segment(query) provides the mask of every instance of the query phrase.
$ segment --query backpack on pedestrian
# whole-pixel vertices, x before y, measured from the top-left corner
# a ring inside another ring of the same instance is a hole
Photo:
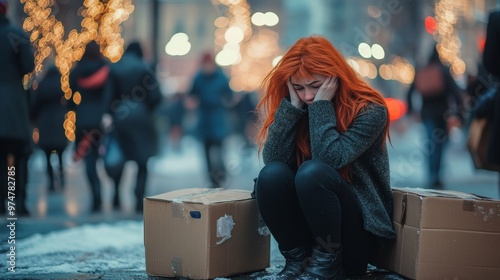
[[[444,77],[442,70],[439,64],[432,63],[417,71],[415,78],[415,88],[424,98],[428,97],[432,97],[439,96],[443,94],[445,88],[445,84]]]

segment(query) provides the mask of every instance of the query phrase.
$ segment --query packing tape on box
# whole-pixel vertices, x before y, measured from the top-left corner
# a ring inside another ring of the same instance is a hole
[[[269,236],[271,234],[270,231],[264,221],[260,215],[259,216],[259,224],[258,231],[259,235],[264,236]]]
[[[172,270],[175,276],[177,276],[181,275],[182,271],[182,259],[177,257],[173,257],[172,260],[171,264],[172,266]]]
[[[463,201],[462,210],[467,211],[474,212],[475,210],[475,202],[470,200],[465,200]]]
[[[183,213],[183,207],[182,203],[171,203],[171,209],[172,217],[175,218],[184,218]]]
[[[219,245],[226,241],[227,239],[231,238],[231,232],[235,224],[233,220],[233,216],[225,214],[224,216],[219,218],[217,221],[217,232],[216,234],[217,238],[223,238],[215,243],[215,244]]]
[[[202,196],[209,194],[218,192],[224,190],[224,188],[214,188],[216,189],[211,189],[207,190],[197,193],[179,196],[172,199],[171,207],[172,217],[177,218],[184,218],[183,203],[186,200]]]
[[[404,194],[402,199],[402,203],[401,208],[402,206],[401,213],[402,213],[401,220],[399,222],[402,224],[400,225],[405,225],[406,223],[406,218],[407,200],[407,194]]]
[[[458,192],[460,191],[444,190],[425,189],[419,188],[407,188],[408,192],[416,194],[422,196],[432,196],[436,197],[455,198],[473,200],[494,200],[491,198],[482,196],[470,193]],[[405,191],[405,188],[400,190]]]
[[[185,195],[180,196],[172,199],[172,202],[177,203],[183,203],[185,200],[194,198],[207,195],[208,194],[219,192],[225,189],[223,188],[217,188],[213,189],[209,189],[198,193],[196,193]]]

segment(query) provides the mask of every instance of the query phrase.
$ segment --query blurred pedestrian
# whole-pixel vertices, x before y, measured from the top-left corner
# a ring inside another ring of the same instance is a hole
[[[386,141],[389,129],[388,111],[383,96],[360,79],[342,56],[327,39],[319,35],[299,39],[288,51],[264,81],[260,101],[257,108],[262,115],[262,126],[257,138],[265,165],[258,175],[255,192],[260,214],[276,240],[286,261],[284,269],[276,275],[276,279],[343,279],[347,276],[360,276],[366,273],[368,262],[381,242],[396,237],[392,225],[392,193],[390,187],[390,173]]]
[[[236,131],[243,139],[245,146],[245,150],[248,151],[254,146],[255,142],[255,138],[257,123],[257,115],[255,111],[256,103],[258,102],[255,102],[257,94],[256,92],[243,92],[239,94],[234,107],[234,110],[236,118]]]
[[[112,90],[108,100],[110,107],[109,111],[111,114],[116,135],[125,160],[135,161],[138,168],[136,179],[135,195],[136,199],[136,212],[142,212],[148,172],[147,167],[148,159],[158,153],[158,137],[156,132],[154,115],[156,107],[161,103],[162,96],[155,72],[144,62],[142,47],[138,42],[131,42],[127,48],[122,58],[112,66]],[[119,194],[119,186],[123,170],[123,165],[114,170],[108,170],[115,184],[115,192],[113,206],[118,209],[120,205]]]
[[[70,74],[70,85],[74,93],[79,92],[81,96],[81,102],[75,106],[72,106],[76,114],[76,134],[74,159],[78,160],[83,158],[85,163],[86,173],[92,192],[92,206],[91,210],[94,212],[101,210],[101,182],[97,172],[97,162],[100,157],[99,148],[101,144],[103,133],[101,122],[103,116],[106,110],[105,99],[105,94],[110,68],[107,62],[100,52],[99,45],[93,41],[86,46],[85,52],[80,60]]]
[[[185,99],[183,93],[175,93],[167,102],[166,113],[168,118],[169,126],[169,139],[172,147],[175,152],[180,152],[181,146],[181,140],[184,133],[184,129],[183,125],[184,119],[186,113],[186,109],[184,105]]]
[[[209,176],[213,187],[220,187],[226,179],[227,176],[223,159],[223,142],[229,134],[229,107],[232,101],[233,94],[229,84],[229,80],[220,67],[215,62],[213,55],[208,52],[202,54],[200,62],[200,68],[193,80],[189,95],[197,99],[198,103],[197,111],[198,119],[198,132],[204,147],[205,157]]]
[[[0,0],[0,178],[2,187],[0,193],[0,213],[6,213],[5,202],[15,203],[15,211],[9,212],[18,216],[29,215],[26,205],[26,189],[28,173],[27,166],[29,155],[32,151],[29,118],[29,95],[23,84],[23,76],[34,70],[34,56],[32,46],[28,37],[21,28],[11,25],[6,16],[8,0]]]
[[[428,156],[427,160],[428,164],[428,183],[430,188],[443,188],[443,183],[441,177],[442,158],[445,145],[448,139],[450,124],[457,126],[464,122],[462,113],[463,105],[463,99],[461,91],[450,73],[450,69],[444,65],[441,61],[436,47],[434,47],[431,55],[426,65],[417,69],[414,81],[407,92],[408,114],[415,115],[416,108],[413,103],[413,95],[416,91],[421,96],[422,104],[419,117],[425,128],[426,138],[426,144]]]
[[[39,139],[37,146],[46,154],[46,161],[47,173],[49,177],[48,189],[51,191],[55,190],[56,181],[54,179],[54,170],[51,163],[51,155],[54,154],[57,156],[59,165],[58,172],[58,183],[62,190],[64,186],[64,172],[62,156],[64,151],[68,145],[68,141],[65,135],[64,122],[67,111],[67,101],[64,97],[64,93],[61,88],[61,74],[54,64],[48,70],[35,91],[32,110],[32,117],[39,132]]]
[[[488,21],[486,39],[483,56],[483,61],[485,68],[495,76],[497,82],[500,81],[500,11],[496,11],[491,13],[490,13]],[[489,117],[493,122],[493,127],[489,142],[488,153],[488,161],[494,164],[500,165],[500,148],[497,143],[500,143],[500,88],[497,83],[497,91],[492,101],[493,115]],[[500,189],[500,173],[499,175],[499,191]]]

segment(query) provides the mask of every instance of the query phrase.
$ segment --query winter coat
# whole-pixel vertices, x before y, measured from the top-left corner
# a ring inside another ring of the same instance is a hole
[[[31,131],[29,121],[29,99],[28,92],[24,89],[22,81],[24,75],[34,70],[34,59],[33,50],[28,37],[20,28],[10,25],[8,20],[4,15],[0,15],[0,139],[6,139],[28,143],[31,141]]]
[[[204,141],[222,141],[229,133],[229,114],[228,110],[224,104],[225,100],[230,100],[232,96],[232,92],[229,86],[229,80],[219,67],[213,74],[205,74],[202,72],[197,73],[192,84],[192,87],[189,94],[198,98],[199,102],[198,111],[198,131],[200,138]]]
[[[79,105],[71,105],[70,108],[74,110],[76,114],[76,144],[78,144],[84,135],[93,132],[97,133],[98,137],[102,136],[102,127],[101,125],[102,117],[106,111],[105,96],[105,92],[108,85],[109,66],[104,59],[81,59],[70,74],[70,85],[73,92],[79,92],[81,96],[81,101]]]
[[[495,76],[498,81],[500,78],[500,11],[490,13],[487,29],[486,39],[483,56],[483,62],[486,69]],[[497,92],[494,101],[494,109],[495,115],[493,121],[493,127],[488,150],[488,160],[493,163],[500,165],[500,148],[497,143],[500,143],[500,92]]]
[[[263,149],[263,159],[265,164],[275,161],[284,162],[293,169],[297,169],[295,150],[296,129],[302,118],[308,118],[310,134],[311,155],[313,160],[319,160],[338,170],[348,165],[352,173],[352,189],[359,202],[363,217],[365,229],[377,236],[390,239],[396,237],[392,225],[393,202],[390,184],[390,173],[387,149],[383,142],[385,138],[384,130],[388,116],[386,108],[379,105],[370,105],[361,112],[350,127],[343,133],[337,133],[337,117],[332,101],[316,101],[305,109],[296,108],[287,99],[283,99],[275,114],[275,119],[268,132],[268,138]]]
[[[155,125],[154,113],[156,108],[161,101],[161,96],[160,86],[156,78],[155,72],[138,56],[132,53],[125,53],[121,60],[112,65],[112,89],[108,97],[107,104],[109,104],[108,112],[113,116],[113,123],[117,133],[118,141],[127,160],[135,161],[141,164],[145,164],[149,158],[157,154],[158,148],[158,137]]]
[[[60,151],[64,150],[67,145],[68,141],[65,135],[64,122],[67,111],[67,101],[64,97],[64,93],[61,88],[61,83],[60,81],[61,75],[55,66],[48,70],[45,76],[40,82],[33,96],[32,117],[39,132],[39,138],[38,147],[44,150],[53,150]]]

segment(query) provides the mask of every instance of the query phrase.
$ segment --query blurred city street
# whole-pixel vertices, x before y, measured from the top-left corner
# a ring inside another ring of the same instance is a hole
[[[126,168],[126,179],[121,187],[122,211],[111,210],[112,186],[102,167],[99,173],[104,182],[103,191],[103,213],[90,213],[90,192],[81,165],[71,163],[67,171],[67,187],[62,191],[51,193],[47,190],[43,156],[36,152],[29,161],[30,177],[28,189],[28,208],[32,214],[31,217],[19,218],[16,230],[17,246],[16,273],[1,272],[0,277],[14,279],[146,279],[143,234],[142,215],[134,214],[133,177],[136,171],[131,163]],[[151,161],[149,166],[151,171],[147,189],[147,195],[153,195],[176,189],[207,186],[209,182],[205,175],[200,143],[188,136],[183,138],[181,151],[174,151],[165,143],[162,153]],[[445,189],[469,192],[498,199],[497,174],[486,172],[475,172],[463,139],[458,132],[449,144],[446,150],[444,167]],[[392,147],[389,146],[393,185],[399,187],[425,187],[425,164],[411,153],[420,149],[421,127],[419,123],[407,128],[406,133],[391,132]],[[240,137],[234,136],[227,140],[225,150],[230,175],[225,188],[252,189],[253,180],[262,166],[255,149],[244,149]],[[272,250],[271,266],[267,271],[233,278],[231,279],[259,279],[279,270],[283,264],[283,259],[273,241]],[[374,272],[366,279],[403,279],[392,273]],[[2,247],[3,265],[6,258],[4,253],[6,248]],[[69,157],[64,158],[69,163]]]
[[[392,188],[436,188],[471,193],[485,198],[500,199],[500,172],[475,169],[467,143],[468,136],[484,137],[477,150],[483,148],[490,157],[485,163],[496,164],[491,158],[499,153],[487,125],[479,132],[469,128],[470,123],[496,120],[493,137],[498,130],[498,115],[500,75],[487,67],[487,50],[492,50],[489,20],[492,11],[500,9],[500,0],[442,0],[422,1],[400,0],[352,1],[312,0],[46,0],[0,0],[0,151],[4,182],[3,201],[16,197],[17,217],[0,215],[0,279],[160,279],[146,274],[144,239],[144,224],[142,198],[180,189],[220,187],[231,189],[253,190],[254,182],[264,164],[253,142],[259,131],[254,122],[262,121],[264,129],[258,135],[264,144],[273,139],[268,134],[277,117],[278,107],[286,97],[294,107],[314,106],[313,101],[331,100],[335,107],[335,127],[341,134],[356,126],[368,103],[386,103],[390,125],[390,139],[387,143]],[[355,160],[366,173],[338,164],[341,175],[365,176],[372,187],[384,181],[387,170],[383,150],[364,140],[383,136],[360,129],[360,138],[344,137],[373,153]],[[305,118],[293,127],[290,114],[290,130],[300,128],[293,136],[298,161],[312,155],[313,132]],[[284,267],[285,261],[272,237],[270,268],[229,279],[269,279]],[[387,210],[376,211],[375,203],[381,210],[390,195],[378,190],[363,203],[376,218],[384,217],[386,237],[392,235]],[[293,56],[294,45],[312,38],[330,44],[339,55],[326,54],[326,48],[309,45],[295,52],[301,70],[280,68]],[[321,218],[320,225],[335,225],[319,216],[329,212],[320,209],[318,200],[329,196],[317,195],[308,201],[313,207],[296,206],[302,210],[319,210],[308,217]],[[364,279],[405,279],[401,275],[371,266]],[[315,63],[304,62],[316,47],[322,55],[313,59]],[[275,212],[278,194],[272,193],[268,207]],[[413,264],[413,258],[394,257],[392,261]],[[309,96],[301,82],[312,77],[316,80],[307,83]],[[354,217],[352,225],[361,225],[362,218],[347,214]],[[346,146],[334,154],[357,150]],[[345,221],[335,209],[336,222]],[[385,124],[381,117],[373,119],[376,124]],[[355,190],[361,192],[374,190],[369,187]],[[364,217],[366,229],[371,220]],[[419,243],[410,239],[410,247]],[[340,63],[328,62],[329,57]]]

